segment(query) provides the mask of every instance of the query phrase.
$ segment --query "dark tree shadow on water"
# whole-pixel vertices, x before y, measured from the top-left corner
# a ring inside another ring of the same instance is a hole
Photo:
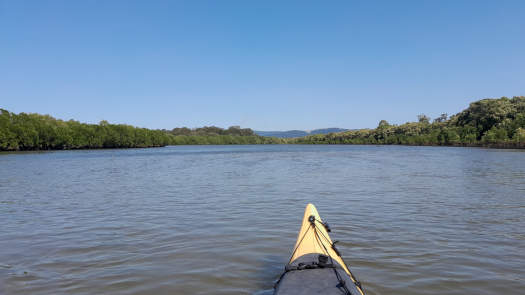
[[[264,256],[261,260],[261,262],[256,280],[257,284],[256,291],[251,294],[255,295],[272,295],[274,292],[274,285],[277,281],[282,273],[287,260],[281,256],[273,255],[268,256]]]

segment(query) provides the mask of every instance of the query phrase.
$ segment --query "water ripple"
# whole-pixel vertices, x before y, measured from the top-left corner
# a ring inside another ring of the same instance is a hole
[[[0,154],[0,294],[246,294],[269,295],[291,253],[305,204],[312,201],[333,228],[332,239],[341,240],[338,246],[347,262],[370,294],[520,294],[525,288],[525,177],[525,160],[523,152],[488,149],[385,146],[183,146],[151,149],[76,151]]]

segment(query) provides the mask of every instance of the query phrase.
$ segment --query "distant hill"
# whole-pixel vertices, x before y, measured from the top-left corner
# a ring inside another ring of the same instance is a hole
[[[309,131],[296,130],[282,131],[253,131],[258,135],[268,137],[287,138],[302,137],[310,135],[319,134],[325,134],[337,132],[341,132],[348,131],[348,129],[336,128],[325,128],[321,129],[317,129]]]

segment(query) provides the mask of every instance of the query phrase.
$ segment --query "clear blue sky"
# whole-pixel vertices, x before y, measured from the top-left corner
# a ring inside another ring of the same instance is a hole
[[[33,112],[50,114],[58,118],[95,123],[105,119],[113,123],[123,123],[152,128],[160,128],[240,125],[258,130],[312,129],[326,127],[360,128],[375,127],[382,118],[397,124],[415,120],[420,112],[434,117],[443,112],[453,114],[467,107],[469,102],[488,97],[525,95],[525,1],[197,1],[38,1],[0,0],[0,107],[15,112]]]

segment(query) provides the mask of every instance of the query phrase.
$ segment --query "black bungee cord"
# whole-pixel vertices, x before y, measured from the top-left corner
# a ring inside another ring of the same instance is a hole
[[[315,231],[315,232],[318,237],[318,231],[320,232],[323,237],[327,242],[331,244],[332,248],[341,259],[341,260],[348,271],[351,278],[354,283],[360,290],[363,295],[364,291],[360,282],[353,274],[349,269],[349,268],[346,264],[339,251],[336,247],[335,244],[339,241],[332,242],[329,238],[324,235],[322,231],[318,230],[317,231],[317,226],[314,225],[316,230]],[[326,222],[322,222],[316,219],[314,220],[321,224],[328,230],[326,231],[330,232],[331,231],[327,223]],[[328,255],[328,251],[324,245],[319,238],[319,241],[327,253]]]

